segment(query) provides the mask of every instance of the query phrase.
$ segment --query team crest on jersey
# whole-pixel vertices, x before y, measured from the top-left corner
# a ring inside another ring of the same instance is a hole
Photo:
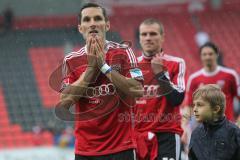
[[[223,88],[223,87],[225,83],[225,81],[223,80],[218,80],[216,84],[221,88]]]

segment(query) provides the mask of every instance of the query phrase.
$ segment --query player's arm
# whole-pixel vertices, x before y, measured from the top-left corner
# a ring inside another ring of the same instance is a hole
[[[176,85],[172,82],[171,81],[168,77],[166,73],[168,72],[161,72],[157,74],[156,77],[157,80],[163,93],[166,93],[165,98],[166,96],[167,101],[173,106],[177,106],[181,104],[184,98],[184,93],[185,95],[184,89]]]
[[[163,65],[163,61],[162,61],[161,57],[157,56],[152,59],[151,64],[153,71],[154,72],[156,76],[155,76],[159,84],[160,89],[163,94],[165,93],[165,96],[168,102],[169,103],[173,106],[177,106],[181,104],[184,98],[185,90],[185,63],[183,59],[180,63],[179,61],[178,73],[173,76],[172,82],[170,79],[168,75],[168,73]]]
[[[132,78],[128,78],[122,75],[115,71],[112,71],[106,74],[106,75],[115,86],[123,93],[128,96],[135,97],[141,97],[143,94],[143,90],[142,83]]]
[[[196,80],[192,78],[194,77],[191,75],[190,75],[187,82],[186,91],[185,99],[184,103],[185,102],[183,107],[182,110],[183,111],[182,114],[184,119],[188,121],[191,118],[192,114],[192,100],[193,102],[192,96],[198,85],[196,84]]]
[[[60,101],[55,108],[55,115],[62,120],[68,120],[73,121],[74,119],[74,114],[70,112],[70,107],[73,105],[84,95],[88,85],[91,81],[94,76],[94,71],[92,71],[92,68],[87,68],[81,75],[80,77],[76,79],[76,77],[71,73],[68,74],[64,79],[61,91],[60,100]]]
[[[93,78],[96,74],[96,69],[92,68],[93,67],[88,67],[85,72],[83,72],[79,78],[74,82],[73,83],[66,86],[62,91],[60,96],[60,100],[63,106],[67,107],[68,108],[73,104],[76,102],[85,95],[86,90],[88,86],[91,82]]]
[[[232,81],[231,86],[231,92],[234,98],[236,97],[237,104],[239,104],[240,100],[240,83],[239,76],[237,72],[233,70],[232,73],[232,78],[231,83]],[[238,112],[238,117],[236,119],[236,124],[239,128],[240,126],[240,116]]]
[[[87,54],[88,62],[88,66],[84,72],[83,72],[79,78],[72,83],[68,83],[72,81],[73,81],[70,74],[67,61],[65,61],[65,66],[64,66],[66,71],[65,76],[66,81],[64,84],[65,87],[63,88],[61,92],[60,99],[61,105],[68,108],[73,104],[76,102],[85,95],[88,85],[92,82],[93,78],[97,76],[99,71],[97,68],[97,62],[95,54],[94,56],[95,49],[94,42],[93,44],[94,39],[92,38],[91,38],[87,40],[87,48],[88,52]]]
[[[98,38],[97,39],[96,51],[96,55],[98,58],[98,65],[100,69],[115,86],[125,95],[133,97],[141,97],[143,94],[143,88],[142,83],[134,79],[141,79],[142,77],[142,73],[140,69],[136,69],[133,71],[134,77],[132,75],[132,78],[128,78],[122,75],[116,71],[112,70],[111,67],[106,64],[105,60],[105,56],[103,46],[104,46],[103,43],[102,39]]]
[[[238,98],[239,101],[240,99],[240,83],[239,76],[236,71],[233,70],[233,74],[232,72],[233,77],[232,80],[233,78],[232,83],[232,87],[231,85],[233,96],[234,96]]]

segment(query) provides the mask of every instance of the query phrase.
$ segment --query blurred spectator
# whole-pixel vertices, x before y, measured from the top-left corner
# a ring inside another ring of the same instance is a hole
[[[195,35],[195,41],[198,47],[200,47],[206,43],[210,41],[211,41],[209,34],[202,29],[202,26],[197,15],[198,14],[192,13],[191,15],[191,19],[193,24],[195,27],[197,31],[197,33]],[[224,66],[223,61],[223,56],[221,52],[219,50],[218,57],[217,61],[219,65]]]
[[[203,11],[204,9],[203,1],[201,0],[190,0],[188,7],[188,11],[191,13],[198,12],[199,11]]]
[[[12,9],[8,7],[9,8],[5,8],[7,9],[3,12],[4,24],[5,31],[11,30],[12,29],[14,16]]]
[[[240,102],[237,97],[234,97],[233,104],[234,113],[234,117],[237,117],[237,122],[240,123]],[[239,126],[240,128],[240,125]]]
[[[73,51],[73,45],[70,41],[66,41],[64,45],[64,54],[66,55],[71,52]]]
[[[210,41],[210,37],[207,32],[205,32],[202,28],[202,26],[200,22],[197,14],[196,13],[192,13],[191,15],[191,19],[192,23],[197,31],[197,33],[195,35],[195,41],[198,47],[202,46],[204,44],[209,41]]]
[[[210,39],[208,33],[202,30],[201,30],[197,32],[195,36],[195,40],[198,46],[199,47],[206,43],[206,42],[210,41]]]
[[[5,29],[4,30],[4,25],[2,21],[0,21],[0,36],[4,33]]]
[[[223,2],[223,0],[211,0],[210,3],[212,8],[215,10],[221,9]]]
[[[66,128],[58,138],[57,141],[57,145],[63,148],[66,147],[72,147],[73,149],[74,145],[74,138],[73,133],[74,135],[73,130],[73,128],[71,127],[66,127]]]
[[[39,146],[42,145],[42,137],[41,139],[43,131],[41,126],[39,125],[37,125],[32,128],[33,134],[33,142],[35,146]]]

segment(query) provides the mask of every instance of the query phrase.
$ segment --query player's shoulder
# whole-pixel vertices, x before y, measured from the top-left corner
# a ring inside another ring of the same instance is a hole
[[[221,71],[227,74],[231,75],[235,77],[239,77],[238,76],[237,72],[233,69],[228,67],[223,66],[219,66],[220,71]]]
[[[130,45],[131,44],[123,43],[125,42],[121,43],[110,41],[106,41],[107,47],[107,49],[114,49],[119,51],[122,50],[122,51],[131,50]]]
[[[134,64],[134,67],[136,65],[137,61],[136,57],[134,53],[130,47],[131,45],[130,43],[128,44],[124,42],[120,43],[115,42],[111,41],[107,41],[107,45],[108,53],[113,54],[111,55],[115,55],[122,56],[122,58],[128,58],[125,60],[129,60],[131,64]]]
[[[199,78],[199,76],[200,78],[203,73],[203,69],[201,69],[197,71],[189,75],[191,76],[188,77],[187,86],[187,90],[189,91],[190,90],[190,86],[194,84],[194,83],[198,83],[198,81],[195,81]]]
[[[196,78],[202,75],[203,73],[203,69],[199,69],[201,70],[198,70],[194,72],[191,74],[190,73],[189,80],[191,79],[191,80]]]
[[[165,54],[163,54],[163,59],[167,60],[165,61],[170,61],[178,63],[185,63],[185,60],[182,58],[168,54],[163,53]]]
[[[71,52],[67,54],[64,58],[64,61],[68,61],[76,58],[80,58],[85,55],[86,55],[86,48],[84,47],[83,46],[80,50]]]

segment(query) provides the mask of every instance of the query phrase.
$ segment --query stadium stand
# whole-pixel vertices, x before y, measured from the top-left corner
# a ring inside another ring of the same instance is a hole
[[[240,27],[239,29],[240,23],[240,11],[238,10],[234,11],[230,10],[225,12],[219,11],[210,11],[199,14],[198,15],[199,18],[203,29],[209,33],[213,41],[217,43],[219,45],[223,55],[224,59],[224,64],[229,67],[233,68],[239,72],[237,73],[240,73],[240,69],[239,64],[240,54],[238,54],[238,53],[240,49]]]
[[[38,135],[37,139],[36,138],[36,137],[33,133],[29,132],[23,132],[21,126],[17,124],[11,124],[9,121],[6,102],[5,103],[5,98],[3,92],[2,86],[0,86],[0,109],[1,107],[0,114],[0,118],[1,116],[0,123],[0,149],[3,148],[8,148],[23,147],[27,147],[39,145],[52,145],[53,143],[53,139],[52,134],[47,131],[45,131],[39,135]],[[39,143],[35,140],[39,139],[41,139],[41,142]]]
[[[29,54],[32,64],[35,76],[37,83],[39,94],[41,95],[42,103],[43,101],[43,106],[48,107],[52,107],[58,103],[59,99],[58,93],[49,86],[49,78],[51,75],[54,69],[58,68],[62,61],[64,56],[64,48],[62,47],[57,48],[51,47],[47,48],[32,48],[29,50]]]
[[[52,45],[61,45],[66,39],[68,37],[74,42],[73,36],[67,34],[65,30],[52,32],[54,31],[28,30],[23,31],[16,31],[6,34],[2,37],[0,41],[1,49],[1,54],[4,58],[0,58],[0,71],[2,87],[4,91],[6,110],[8,114],[10,126],[6,120],[1,117],[2,123],[7,125],[1,125],[2,132],[7,134],[1,138],[8,139],[7,135],[13,135],[9,133],[20,133],[19,136],[27,137],[31,140],[33,140],[33,136],[31,132],[25,135],[20,132],[22,129],[23,133],[31,131],[34,126],[38,125],[42,125],[44,130],[49,129],[49,123],[53,123],[57,126],[56,130],[60,130],[65,128],[65,124],[58,122],[54,116],[51,109],[45,108],[39,94],[32,64],[29,58],[28,53],[28,49],[34,46],[39,46],[37,45],[45,46],[50,43]],[[50,133],[44,133],[44,136],[49,137],[46,139],[52,139],[47,142],[53,144],[52,136]],[[18,143],[15,145],[11,143],[7,143],[6,147],[7,146],[14,146],[18,145]],[[78,34],[74,34],[76,32],[71,30],[70,29],[69,33],[78,36]],[[56,34],[59,38],[59,41],[56,41]],[[7,117],[2,113],[0,114],[4,117]],[[76,38],[79,42],[79,37]],[[10,140],[5,141],[10,142]]]

